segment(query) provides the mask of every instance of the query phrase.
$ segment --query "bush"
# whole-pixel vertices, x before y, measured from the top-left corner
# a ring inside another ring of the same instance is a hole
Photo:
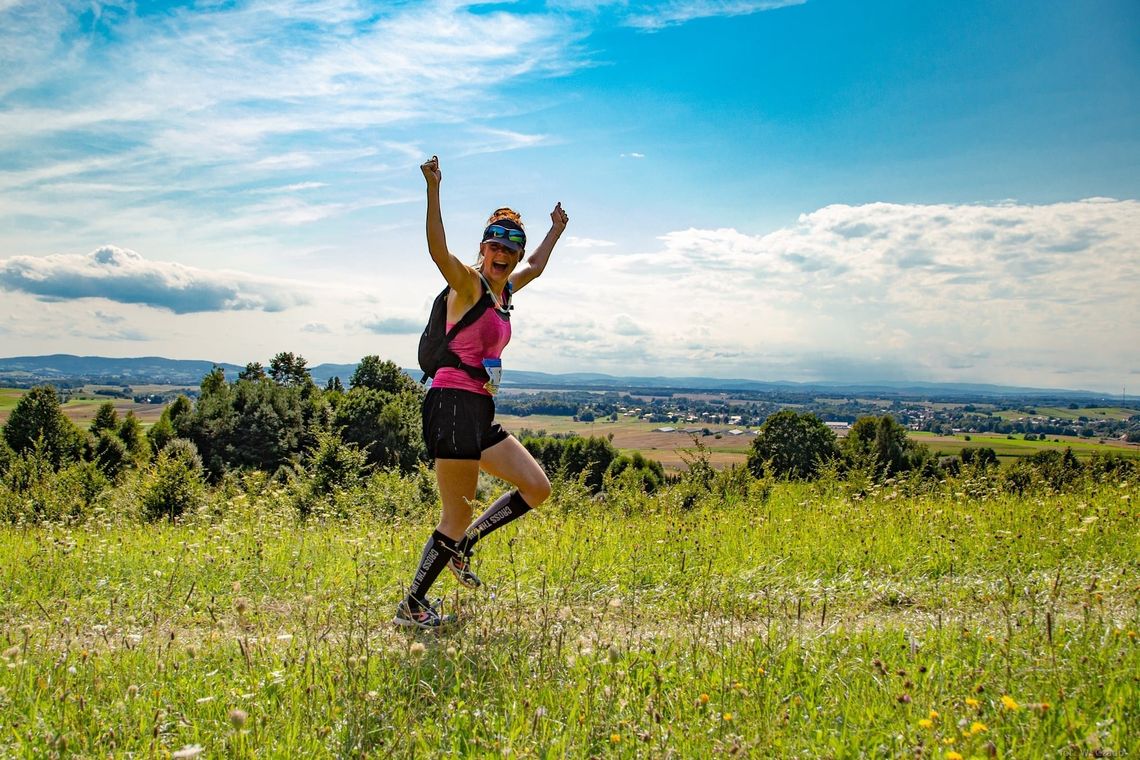
[[[13,459],[0,485],[0,519],[10,523],[70,522],[81,521],[89,517],[108,489],[109,482],[94,464],[89,462],[74,462],[57,471],[46,449],[41,443],[28,452]]]
[[[154,521],[165,518],[172,521],[203,506],[206,501],[206,491],[203,479],[203,467],[195,445],[191,442],[183,439],[177,439],[167,445],[159,454],[143,478],[140,489],[139,502],[144,518]]]

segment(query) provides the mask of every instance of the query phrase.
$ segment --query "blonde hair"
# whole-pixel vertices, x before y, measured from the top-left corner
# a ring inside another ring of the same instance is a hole
[[[492,212],[485,224],[490,225],[502,220],[506,219],[515,223],[525,232],[525,226],[518,212],[509,207],[501,207]],[[475,266],[478,268],[482,266],[483,260],[482,248],[480,244],[480,249],[477,255]],[[525,254],[525,249],[519,253],[519,261],[521,261]]]
[[[508,219],[516,223],[525,233],[525,227],[522,221],[521,216],[518,212],[508,207],[502,207],[493,211],[485,224],[490,225],[497,221],[504,219]]]

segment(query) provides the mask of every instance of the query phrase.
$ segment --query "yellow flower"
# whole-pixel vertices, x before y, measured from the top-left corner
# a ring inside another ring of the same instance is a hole
[[[931,729],[933,726],[933,721],[929,719],[922,719],[918,721],[919,726],[925,729]]]
[[[971,724],[969,734],[974,735],[988,731],[988,727],[984,724],[976,721]]]
[[[934,710],[930,710],[928,717],[931,721],[938,719],[940,716],[938,712]]]
[[[1020,708],[1019,704],[1009,695],[1003,695],[1001,698],[1002,705],[1008,710],[1015,711]]]
[[[765,675],[766,673],[765,669],[762,667],[757,667],[757,674],[761,675]]]
[[[710,698],[707,693],[703,693],[698,697],[699,701],[702,705],[708,703]]]
[[[615,744],[621,742],[621,736],[617,733],[612,733],[610,739],[611,743]]]
[[[723,716],[723,720],[727,722],[731,722],[733,719],[733,714],[731,713],[724,713]]]
[[[968,707],[976,709],[981,705],[978,699],[972,698],[966,698],[965,703]]]
[[[955,737],[945,737],[942,741],[943,745],[950,746],[954,744],[956,740]]]
[[[963,756],[959,753],[955,751],[948,751],[945,755],[946,760],[963,760]]]

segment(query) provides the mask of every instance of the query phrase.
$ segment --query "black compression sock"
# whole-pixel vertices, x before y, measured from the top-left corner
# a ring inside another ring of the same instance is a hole
[[[426,606],[426,595],[431,586],[450,559],[458,554],[457,542],[443,534],[435,529],[424,546],[420,561],[408,593],[409,600],[422,606]]]
[[[461,555],[468,555],[479,539],[527,513],[531,508],[522,497],[517,489],[502,495],[475,520],[467,530],[464,536],[458,543],[457,549]]]

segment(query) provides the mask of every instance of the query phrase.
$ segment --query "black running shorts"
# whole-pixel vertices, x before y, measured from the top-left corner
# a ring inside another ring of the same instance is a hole
[[[423,435],[429,457],[436,459],[454,459],[479,460],[483,451],[506,439],[509,435],[494,419],[495,407],[492,397],[460,389],[446,388],[430,388],[427,393],[422,408]]]

